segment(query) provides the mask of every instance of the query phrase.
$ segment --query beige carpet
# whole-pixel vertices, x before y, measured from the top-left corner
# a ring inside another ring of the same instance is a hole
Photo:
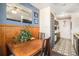
[[[51,49],[54,51],[59,53],[63,55],[70,56],[76,56],[75,50],[74,49],[71,43],[71,40],[67,39],[60,39],[60,41],[55,45],[54,49]]]

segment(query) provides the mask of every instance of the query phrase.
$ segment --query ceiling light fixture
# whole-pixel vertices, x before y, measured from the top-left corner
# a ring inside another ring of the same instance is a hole
[[[14,10],[10,11],[14,14],[16,14],[18,13]]]
[[[17,7],[13,7],[12,11],[10,11],[14,14],[17,14]]]

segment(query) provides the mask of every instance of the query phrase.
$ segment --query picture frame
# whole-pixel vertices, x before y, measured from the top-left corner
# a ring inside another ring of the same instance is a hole
[[[34,12],[34,17],[37,18],[38,18],[38,13],[36,12]]]
[[[34,23],[37,24],[38,24],[38,19],[34,19]]]

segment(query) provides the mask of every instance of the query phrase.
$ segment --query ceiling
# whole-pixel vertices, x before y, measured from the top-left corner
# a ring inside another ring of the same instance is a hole
[[[65,13],[78,13],[79,11],[79,3],[32,3],[32,5],[33,5],[39,9],[46,8],[44,7],[50,6],[53,12],[54,9],[57,16],[58,15]]]

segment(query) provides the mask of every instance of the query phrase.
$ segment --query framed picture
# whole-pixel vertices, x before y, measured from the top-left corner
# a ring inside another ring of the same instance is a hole
[[[36,12],[34,12],[34,17],[37,18],[38,18],[38,13]]]
[[[30,23],[31,25],[32,21],[32,10],[28,8],[21,5],[22,4],[14,3],[7,3],[7,20],[16,21],[26,23]]]
[[[38,24],[38,19],[34,19],[34,23],[37,24]]]

